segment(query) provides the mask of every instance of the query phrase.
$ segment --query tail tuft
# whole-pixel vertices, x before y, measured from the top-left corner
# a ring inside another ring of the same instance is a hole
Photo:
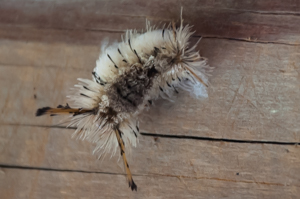
[[[132,179],[130,182],[129,180],[129,187],[131,187],[131,190],[134,191],[134,190],[137,191],[137,186]]]
[[[36,116],[40,116],[46,114],[48,110],[52,109],[49,107],[44,107],[39,109],[38,109],[36,113]]]

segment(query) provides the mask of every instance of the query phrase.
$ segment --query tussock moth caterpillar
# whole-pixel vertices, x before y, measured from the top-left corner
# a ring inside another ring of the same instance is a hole
[[[182,16],[180,25],[177,29],[174,22],[165,28],[159,29],[152,27],[147,22],[145,33],[139,33],[135,30],[127,30],[122,42],[114,44],[101,52],[100,56],[92,73],[93,80],[79,78],[79,84],[75,86],[75,91],[72,95],[68,96],[73,103],[73,107],[60,105],[56,108],[45,107],[37,110],[36,116],[40,116],[45,114],[56,115],[66,115],[71,114],[69,126],[73,126],[77,127],[75,135],[96,144],[95,152],[99,153],[100,156],[109,152],[113,154],[119,149],[123,159],[129,185],[133,191],[138,189],[133,180],[125,154],[125,146],[131,145],[136,147],[139,130],[138,116],[145,108],[152,105],[152,101],[160,97],[165,99],[169,99],[181,90],[186,90],[192,93],[195,97],[207,95],[206,90],[208,83],[205,72],[210,70],[206,63],[195,50],[197,46],[198,42],[190,47],[189,40],[192,34],[190,25],[183,26]]]

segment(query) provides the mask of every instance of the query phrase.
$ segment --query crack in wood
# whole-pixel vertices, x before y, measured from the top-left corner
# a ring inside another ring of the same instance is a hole
[[[211,180],[222,181],[238,183],[245,183],[260,184],[272,186],[291,186],[285,184],[279,183],[263,182],[258,181],[240,180],[235,180],[220,178],[200,177],[199,176],[195,177],[191,176],[176,175],[164,174],[149,173],[147,174],[131,174],[134,176],[147,176],[168,177],[172,177],[180,179],[182,178],[187,179],[191,179],[200,180],[198,179]],[[14,165],[4,164],[0,164],[0,168],[3,169],[9,169],[30,170],[34,170],[52,172],[60,172],[81,173],[90,173],[95,174],[114,175],[125,175],[125,174],[109,172],[92,171],[82,170],[65,169],[53,168],[42,167],[24,166]],[[296,185],[292,185],[291,187],[300,187],[300,186]]]
[[[300,142],[288,142],[270,141],[251,140],[244,140],[232,139],[220,138],[202,137],[194,136],[176,135],[170,135],[160,134],[144,133],[140,133],[141,135],[146,136],[160,137],[165,138],[184,139],[202,140],[206,141],[221,142],[241,143],[256,144],[264,144],[283,145],[293,145],[295,146],[300,145]]]
[[[153,133],[141,132],[140,133],[142,136],[166,138],[177,139],[181,139],[200,140],[204,141],[221,142],[238,143],[257,144],[263,144],[282,145],[290,145],[295,146],[300,145],[300,142],[284,142],[278,141],[258,140],[247,140],[233,139],[221,138],[203,137],[195,136],[177,135],[157,134]],[[35,127],[40,128],[51,128],[55,129],[55,128],[76,130],[78,128],[74,127],[72,127],[53,125],[54,126],[48,125],[41,125],[21,124],[12,124],[6,123],[4,124],[0,124],[1,125],[23,126]]]
[[[296,46],[300,46],[300,44],[296,44],[280,42],[273,42],[269,41],[255,40],[257,41],[247,39],[239,38],[224,37],[212,36],[196,36],[198,35],[192,37],[197,38],[213,39],[228,40],[233,41],[244,42],[258,44],[276,44],[281,45]]]

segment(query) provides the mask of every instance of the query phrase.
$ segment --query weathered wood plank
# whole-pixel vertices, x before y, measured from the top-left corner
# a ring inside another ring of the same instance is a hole
[[[281,45],[266,44],[253,44],[242,42],[238,42],[206,39],[201,42],[200,51],[204,57],[208,57],[208,63],[215,68],[210,79],[211,87],[208,93],[210,99],[202,101],[196,100],[186,96],[179,99],[177,103],[173,104],[163,101],[159,102],[156,107],[150,109],[149,116],[144,117],[145,123],[142,127],[149,132],[154,132],[164,134],[174,133],[176,134],[209,136],[216,137],[233,137],[238,139],[281,140],[294,140],[299,142],[300,138],[300,125],[299,127],[300,115],[299,105],[300,97],[300,64],[299,56],[300,48]],[[289,134],[291,137],[286,139]]]
[[[209,99],[203,100],[192,99],[188,94],[180,93],[178,102],[174,104],[166,101],[159,101],[144,118],[144,121],[141,125],[142,130],[152,133],[203,136],[221,138],[294,142],[299,142],[300,138],[300,118],[299,103],[300,99],[299,76],[299,57],[300,47],[283,45],[265,44],[255,44],[214,39],[204,39],[200,45],[200,50],[204,56],[208,57],[210,65],[216,67],[210,79],[212,85],[209,89]],[[45,106],[55,106],[66,102],[65,98],[69,89],[75,84],[78,77],[89,78],[100,50],[97,45],[74,45],[66,43],[54,43],[24,42],[1,40],[0,45],[0,58],[2,66],[0,68],[1,85],[11,85],[2,87],[0,98],[1,121],[6,123],[50,125],[57,123],[60,119],[45,117],[34,119],[34,113],[37,108]]]
[[[179,18],[180,7],[183,6],[186,11],[183,16],[186,23],[193,24],[196,31],[196,35],[216,37],[221,37],[243,39],[254,41],[275,42],[294,44],[299,44],[300,38],[299,34],[300,28],[299,22],[300,16],[296,14],[286,14],[280,15],[280,11],[279,7],[284,4],[283,8],[284,12],[299,13],[299,3],[293,1],[290,4],[277,1],[275,3],[268,1],[264,1],[261,3],[238,3],[238,1],[234,1],[211,3],[208,1],[186,1],[182,2],[170,1],[153,1],[143,2],[132,0],[134,1],[106,1],[78,2],[66,1],[62,3],[58,1],[50,1],[35,2],[21,1],[17,3],[11,2],[1,2],[0,11],[0,24],[2,28],[9,26],[16,26],[52,29],[64,29],[99,30],[122,31],[126,29],[141,29],[145,28],[145,19],[149,19],[153,22],[166,21],[174,20]],[[279,8],[278,14],[265,14],[253,12],[256,8],[266,11],[276,12]]]
[[[300,152],[298,146],[285,145],[215,142],[191,139],[176,139],[140,136],[140,144],[134,149],[129,163],[138,187],[138,193],[131,192],[126,185],[121,162],[117,163],[117,157],[107,158],[101,163],[91,153],[94,146],[86,142],[71,139],[72,130],[35,127],[34,125],[54,125],[61,119],[54,117],[34,118],[35,110],[39,107],[64,103],[68,89],[74,85],[77,77],[90,78],[103,39],[119,40],[122,30],[133,28],[141,29],[145,27],[145,19],[155,22],[178,19],[180,6],[184,7],[183,16],[186,22],[195,25],[196,35],[247,40],[253,43],[229,41],[217,39],[204,39],[199,49],[204,56],[209,58],[209,64],[216,68],[210,79],[209,100],[195,100],[181,92],[175,104],[164,101],[157,101],[155,107],[143,117],[142,130],[147,132],[171,135],[184,135],[245,140],[260,140],[286,142],[300,142],[300,83],[299,37],[300,2],[291,0],[283,1],[279,0],[247,1],[232,0],[168,1],[81,1],[64,0],[44,1],[0,1],[0,112],[0,165],[11,165],[37,168],[32,170],[5,168],[0,169],[0,198],[118,198],[122,197],[153,198],[298,198],[300,191]],[[255,42],[283,43],[292,45],[259,44]],[[64,172],[60,169],[88,171],[86,172],[76,171]],[[37,169],[44,167],[52,171]]]
[[[250,184],[276,186],[280,187],[289,186],[299,189],[300,185],[300,163],[300,151],[298,146],[291,146],[237,143],[216,142],[184,139],[155,138],[150,137],[140,136],[140,142],[137,147],[132,149],[131,158],[129,162],[131,170],[134,175],[151,175],[181,177],[185,179],[191,178],[198,179],[207,179],[216,181],[244,183]],[[117,163],[118,157],[109,158],[105,158],[102,163],[96,160],[96,158],[91,152],[95,146],[87,142],[77,141],[71,138],[72,130],[66,129],[49,129],[37,127],[31,127],[11,125],[2,125],[0,129],[0,164],[59,169],[94,171],[123,174],[122,160]]]
[[[14,40],[22,42],[25,41],[29,41],[35,43],[35,42],[39,43],[43,42],[47,44],[53,45],[55,43],[67,43],[73,45],[91,45],[99,47],[102,42],[105,38],[109,38],[112,41],[120,41],[121,35],[125,31],[116,32],[118,31],[97,31],[75,30],[66,30],[31,28],[11,26],[3,28],[5,27],[0,28],[0,38],[3,40]]]
[[[100,52],[101,43],[82,45],[73,44],[61,42],[46,43],[42,42],[10,41],[12,40],[0,40],[0,64],[6,66],[16,67],[16,69],[20,68],[21,71],[23,67],[33,67],[37,70],[44,67],[44,69],[51,68],[57,68],[57,73],[63,73],[58,70],[70,69],[69,70],[73,69],[76,71],[88,72],[88,75],[91,75],[92,70],[95,66]],[[108,36],[106,33],[101,35],[102,40],[106,38],[113,38],[113,36]],[[67,73],[62,74],[67,78]]]
[[[31,170],[27,170],[9,169],[5,168],[0,170],[0,194],[2,198],[10,199],[19,198],[29,198],[33,199],[37,198],[66,198],[143,198],[206,198],[226,198],[237,199],[241,198],[250,199],[250,198],[279,199],[283,198],[288,199],[296,199],[299,195],[299,190],[295,187],[283,186],[281,187],[263,184],[264,185],[242,183],[240,182],[216,182],[206,179],[180,178],[165,176],[134,176],[139,186],[137,192],[133,192],[124,185],[125,180],[125,176],[115,175],[99,174],[58,172]]]
[[[275,13],[279,14],[284,13],[300,13],[300,2],[293,0],[280,1],[282,0],[266,0],[256,1],[250,0],[246,1],[232,0],[193,0],[179,1],[165,0],[164,2],[166,6],[172,3],[173,7],[178,6],[189,7],[187,8],[193,7],[209,9],[224,9],[244,11],[248,11],[268,13]],[[96,5],[100,4],[104,5],[101,7],[99,6],[100,11],[107,11],[106,8],[110,8],[113,13],[126,13],[126,10],[132,10],[132,5],[137,6],[138,10],[135,11],[136,14],[141,14],[145,13],[154,12],[155,10],[160,11],[164,9],[170,13],[168,7],[160,7],[164,4],[158,0],[154,0],[143,2],[137,0],[117,1],[113,2],[105,0],[95,0],[87,2],[84,0],[52,0],[50,4],[47,0],[41,0],[37,1],[31,0],[27,0],[24,4],[34,4],[35,7],[42,5],[53,5],[52,8],[56,5],[62,4],[64,5],[59,5],[65,7],[71,4],[76,4],[84,6]],[[24,3],[24,0],[14,0],[13,3]],[[6,3],[13,4],[10,2],[3,2]]]

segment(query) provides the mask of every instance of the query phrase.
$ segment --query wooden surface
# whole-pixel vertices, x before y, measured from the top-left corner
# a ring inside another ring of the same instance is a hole
[[[300,150],[298,145],[300,141],[300,14],[300,2],[291,0],[285,1],[278,0],[246,1],[231,0],[219,1],[198,0],[178,1],[74,1],[70,0],[54,1],[27,1],[16,0],[0,2],[0,153],[0,198],[205,198],[300,198]],[[186,23],[193,24],[196,31],[194,40],[203,35],[199,48],[200,52],[215,69],[210,78],[209,99],[193,100],[187,93],[180,93],[174,104],[162,100],[156,101],[154,107],[142,117],[140,142],[137,148],[133,149],[129,162],[138,188],[138,192],[132,192],[127,186],[121,162],[115,157],[100,162],[92,155],[93,145],[70,138],[74,129],[67,129],[50,126],[58,123],[61,119],[53,117],[34,118],[35,109],[44,106],[54,106],[64,102],[69,89],[75,84],[78,77],[91,78],[91,73],[100,51],[101,40],[107,39],[111,42],[118,40],[125,29],[136,28],[141,29],[145,27],[145,18],[155,23],[179,18],[180,5],[184,7],[183,15]]]

